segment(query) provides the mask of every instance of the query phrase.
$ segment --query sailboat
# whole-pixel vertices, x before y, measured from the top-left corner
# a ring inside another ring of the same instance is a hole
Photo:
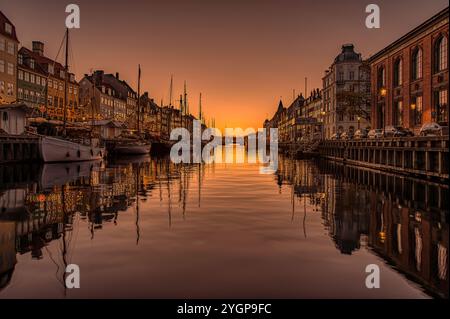
[[[141,118],[140,91],[140,87],[141,69],[139,64],[138,69],[138,103],[137,122],[137,137],[129,138],[121,138],[117,140],[114,146],[114,151],[116,154],[127,155],[138,155],[149,154],[151,150],[151,143],[144,140],[141,137],[140,116]]]
[[[65,38],[65,83],[64,87],[65,93],[63,132],[63,136],[59,137],[55,136],[40,135],[39,149],[41,158],[44,162],[68,162],[85,161],[98,160],[103,158],[105,154],[105,149],[100,146],[99,140],[90,138],[88,142],[84,143],[67,137],[66,131],[67,121],[67,101],[68,79],[69,75],[68,68],[69,33],[69,31],[67,27]]]

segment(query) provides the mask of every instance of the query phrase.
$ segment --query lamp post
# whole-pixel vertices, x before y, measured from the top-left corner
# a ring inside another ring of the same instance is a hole
[[[383,101],[382,106],[382,123],[381,127],[384,131],[384,127],[386,126],[386,121],[387,123],[385,116],[386,118],[386,109],[385,111],[386,106],[385,101]],[[387,94],[387,89],[384,87],[383,86],[380,90],[380,96],[383,98],[385,98]]]

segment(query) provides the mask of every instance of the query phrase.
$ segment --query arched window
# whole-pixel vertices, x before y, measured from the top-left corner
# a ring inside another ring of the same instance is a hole
[[[422,78],[422,50],[421,48],[417,48],[413,51],[411,63],[412,63],[412,80],[417,80]]]
[[[448,42],[447,37],[442,35],[435,43],[434,48],[434,72],[439,72],[447,69],[448,67]]]
[[[378,69],[377,84],[378,89],[380,89],[385,87],[385,70],[384,66],[382,66]]]
[[[402,85],[402,60],[403,59],[399,58],[394,62],[394,72],[393,76],[394,80],[394,87],[398,87],[398,86]]]

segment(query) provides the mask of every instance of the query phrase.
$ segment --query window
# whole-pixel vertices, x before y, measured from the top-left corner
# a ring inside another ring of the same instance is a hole
[[[1,80],[0,81],[0,94],[4,94],[5,92],[5,82]]]
[[[50,64],[48,66],[48,71],[50,74],[54,74],[54,66]]]
[[[22,70],[18,70],[18,78],[19,80],[23,80],[24,76],[24,72]]]
[[[434,72],[439,72],[444,70],[447,69],[448,65],[448,42],[447,37],[443,36],[442,36],[435,42],[434,51]]]
[[[49,88],[53,88],[53,82],[50,78],[48,81],[48,86]]]
[[[10,42],[8,42],[8,45],[7,50],[9,54],[14,55],[15,53],[15,47],[14,43]]]
[[[53,105],[53,97],[52,96],[48,96],[48,105],[51,106]]]
[[[382,66],[378,69],[377,80],[377,85],[378,89],[384,88],[385,86],[385,70],[384,66]]]
[[[414,125],[420,125],[422,122],[423,105],[423,101],[422,96],[415,96],[417,97],[412,97],[411,110],[412,108],[413,121]]]
[[[64,70],[60,70],[60,78],[65,79],[65,71]]]
[[[399,58],[395,61],[394,66],[394,77],[393,75],[394,81],[394,87],[398,87],[398,86],[402,85],[402,64],[402,60],[403,59]]]
[[[12,25],[6,22],[5,23],[5,32],[11,35],[12,35]]]
[[[2,60],[0,60],[0,72],[3,72],[1,73],[5,72],[5,62]]]
[[[41,77],[40,76],[36,76],[36,83],[37,85],[41,85]]]
[[[30,81],[30,74],[28,72],[24,72],[24,80],[28,82]]]
[[[57,107],[58,107],[58,98],[56,95],[54,98],[54,106]]]
[[[396,105],[394,112],[395,110],[394,124],[398,126],[402,126],[403,124],[403,103],[402,101],[398,101],[395,103],[395,107]]]
[[[349,78],[350,80],[354,80],[354,73],[355,72],[351,71],[349,73]]]
[[[23,56],[24,55],[20,54],[18,56],[18,64],[23,65]]]
[[[30,74],[30,81],[31,83],[35,83],[35,75],[34,74]]]
[[[413,52],[411,61],[412,65],[412,80],[417,80],[422,78],[422,49],[420,48],[416,48]]]
[[[436,91],[434,93],[434,102],[432,115],[433,119],[437,121],[439,123],[447,122],[448,116],[448,91],[449,90],[445,89],[444,90]]]
[[[14,85],[12,83],[8,83],[7,86],[7,95],[9,96],[13,96],[14,94]]]
[[[8,75],[14,75],[14,64],[10,63],[8,63]]]
[[[343,72],[339,72],[338,77],[338,81],[342,82],[343,80],[344,82],[344,73]]]
[[[33,69],[35,68],[35,63],[34,59],[30,59],[30,68]]]
[[[23,97],[23,89],[22,88],[18,88],[18,98],[22,99]]]
[[[5,49],[5,39],[0,39],[0,51],[4,51]]]

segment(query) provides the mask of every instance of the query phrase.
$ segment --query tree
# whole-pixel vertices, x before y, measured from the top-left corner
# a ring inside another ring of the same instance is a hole
[[[369,108],[371,102],[370,98],[370,94],[363,92],[346,91],[342,91],[337,93],[337,105],[336,112],[341,115],[351,115],[360,117],[370,122],[370,106]]]

